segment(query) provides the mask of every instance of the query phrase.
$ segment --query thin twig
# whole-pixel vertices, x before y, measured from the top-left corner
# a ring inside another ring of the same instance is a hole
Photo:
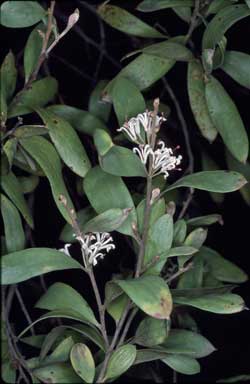
[[[191,18],[188,32],[185,38],[185,42],[187,43],[191,37],[194,30],[198,24],[199,23],[199,19],[196,18],[199,16],[200,4],[200,0],[195,0],[195,5],[193,13]]]
[[[127,320],[126,324],[123,331],[119,341],[117,345],[117,348],[123,343],[126,337],[131,324],[135,316],[138,311],[138,308],[134,308]]]
[[[32,321],[29,314],[27,309],[25,305],[19,290],[16,284],[15,291],[16,295],[19,302],[21,308],[24,314],[29,325],[32,325]],[[33,336],[34,334],[35,336],[35,332],[33,326],[30,329],[30,330]]]
[[[166,281],[168,284],[181,275],[192,268],[193,267],[193,263],[191,261],[187,266],[180,268],[179,271],[178,271],[167,279]]]

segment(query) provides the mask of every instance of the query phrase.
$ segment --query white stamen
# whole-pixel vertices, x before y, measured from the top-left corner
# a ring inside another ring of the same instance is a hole
[[[69,246],[70,248],[72,244],[67,243],[67,244],[64,245],[64,248],[59,249],[59,251],[64,253],[68,256],[71,256],[69,250]]]

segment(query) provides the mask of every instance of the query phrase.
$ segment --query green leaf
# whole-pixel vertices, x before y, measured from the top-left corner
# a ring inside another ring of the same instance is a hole
[[[109,379],[115,378],[122,375],[124,373],[132,366],[135,360],[136,356],[136,347],[130,344],[129,344],[122,346],[115,350],[112,354],[108,363],[106,372],[105,377],[105,381]]]
[[[213,123],[208,110],[205,93],[204,72],[202,66],[199,61],[193,61],[189,62],[188,67],[188,93],[190,105],[197,124],[200,130],[202,136],[210,142],[214,141],[216,137],[218,132]]]
[[[201,258],[201,253],[199,250],[199,252],[195,254],[192,260],[192,268],[190,269],[180,276],[179,280],[177,285],[179,289],[184,288],[196,288],[201,287],[203,282],[204,268],[204,261],[202,257]],[[184,263],[189,259],[182,258],[177,259],[179,260],[178,261],[179,267],[183,267]]]
[[[207,229],[200,228],[196,228],[196,229],[189,233],[185,240],[184,244],[187,246],[191,246],[197,249],[201,249],[200,248],[205,241],[207,237]]]
[[[169,319],[170,315],[172,311],[172,300],[171,295],[169,289],[167,285],[163,279],[157,276],[152,276],[148,275],[135,279],[121,280],[117,280],[116,282],[139,308],[150,316],[159,319]]]
[[[69,216],[68,212],[63,205],[59,200],[60,196],[61,195],[65,196],[69,209],[73,209],[74,207],[66,188],[64,182],[61,169],[61,163],[58,155],[52,144],[45,139],[39,136],[35,136],[19,140],[22,146],[37,162],[41,167],[47,177],[49,181],[54,199],[57,206],[59,210],[67,222],[71,223],[71,219]]]
[[[1,202],[1,211],[3,219],[4,225],[5,240],[6,242],[7,250],[9,253],[21,250],[25,247],[25,236],[20,216],[18,211],[16,208],[6,196],[0,194]]]
[[[3,150],[6,155],[6,156],[8,160],[9,166],[9,170],[10,170],[12,166],[13,160],[14,159],[17,148],[17,139],[15,138],[11,138],[6,141],[3,147]]]
[[[182,245],[186,237],[187,229],[187,225],[184,219],[179,219],[181,220],[177,220],[174,224],[174,225],[173,244],[176,246]]]
[[[209,14],[214,14],[218,12],[227,6],[233,5],[231,4],[238,1],[239,0],[213,0],[208,6],[208,8],[206,12],[209,16]]]
[[[145,102],[143,97],[141,93],[134,83],[127,79],[122,77],[117,77],[113,85],[111,97],[112,97],[115,112],[120,126],[122,126],[125,122],[131,118],[136,116],[140,113],[144,112],[146,108]]]
[[[14,136],[18,138],[23,138],[27,137],[40,135],[44,135],[48,134],[48,130],[46,127],[39,125],[24,125],[17,128],[14,133]]]
[[[129,300],[128,296],[126,294],[122,293],[117,297],[115,299],[108,303],[107,304],[107,311],[112,318],[113,318],[116,323],[117,324],[124,312],[124,311],[128,304]]]
[[[36,111],[42,119],[48,130],[50,137],[56,148],[61,157],[67,166],[74,172],[83,178],[90,169],[91,165],[85,150],[81,142],[76,133],[69,123],[65,120],[57,116],[49,111],[42,109],[37,109]]]
[[[68,325],[64,326],[60,326],[61,328],[66,329],[70,329],[79,333],[85,337],[90,340],[95,344],[102,350],[104,351],[105,349],[105,344],[103,339],[101,335],[97,330],[96,328],[91,327],[91,329],[88,325],[82,324],[73,324],[72,326]]]
[[[142,53],[137,58],[132,61],[125,67],[121,70],[115,79],[116,82],[117,77],[123,77],[128,79],[140,90],[146,89],[162,77],[173,67],[175,63],[175,59],[166,59],[155,56]],[[111,89],[113,84],[113,80],[106,88],[107,93],[112,93]]]
[[[79,263],[62,252],[48,248],[30,248],[5,255],[2,259],[2,279],[1,284],[5,285],[12,284],[27,280],[33,277],[53,271],[59,270],[72,269],[81,269],[82,267]]]
[[[163,38],[166,36],[161,33],[155,29],[138,18],[131,14],[126,10],[116,6],[110,5],[103,3],[98,8],[98,13],[103,20],[112,27],[122,32],[132,35],[140,37],[149,38]]]
[[[146,348],[148,349],[143,349],[137,350],[136,358],[133,365],[141,364],[147,362],[158,360],[168,356],[168,352],[167,354],[164,350],[156,349],[150,349]]]
[[[113,145],[104,156],[99,155],[99,160],[101,168],[106,172],[116,176],[133,177],[146,177],[146,171],[144,166],[138,156],[129,149],[119,146]]]
[[[90,350],[89,349],[86,345],[81,343],[77,343],[72,347],[70,355],[70,360],[73,368],[77,374],[79,376],[87,383],[93,383],[93,382],[95,375],[95,363],[92,355]]]
[[[250,204],[250,189],[249,185],[250,179],[250,166],[249,162],[244,164],[243,164],[239,162],[227,151],[226,152],[226,159],[228,167],[230,170],[237,171],[243,174],[248,182],[244,187],[240,189],[240,192],[245,201],[249,206]]]
[[[13,366],[12,362],[9,360],[10,361],[2,362],[1,369],[2,370],[1,375],[2,378],[5,383],[11,383],[11,384],[16,382],[16,370]]]
[[[247,274],[232,262],[222,257],[219,253],[212,249],[207,247],[202,247],[201,252],[202,252],[202,256],[206,263],[210,271],[218,280],[223,281],[234,283],[240,283],[244,282],[248,280]]]
[[[118,229],[127,218],[129,213],[131,209],[127,209],[113,208],[102,213],[96,217],[95,217],[89,221],[84,225],[83,230],[85,232],[111,232]]]
[[[243,4],[233,5],[224,8],[216,14],[216,16],[209,22],[203,35],[202,46],[202,50],[209,48],[214,49],[215,47],[221,40],[226,31],[236,22],[250,15],[250,10],[247,6]]]
[[[92,206],[98,214],[105,212],[105,211],[114,207],[123,209],[128,208],[134,208],[134,204],[129,192],[126,186],[121,178],[117,176],[114,176],[104,172],[100,167],[94,167],[89,171],[84,180],[83,184],[84,190]],[[132,209],[128,216],[127,220],[119,227],[119,232],[132,236],[134,236],[132,228],[132,222],[136,223],[136,216],[135,209]]]
[[[111,104],[102,100],[103,92],[105,88],[109,81],[107,80],[100,80],[97,84],[96,86],[91,93],[89,100],[88,107],[89,112],[104,122],[107,122],[109,118],[111,110]]]
[[[158,256],[164,253],[165,257],[160,260],[155,266],[150,267],[147,273],[152,273],[161,271],[166,261],[167,257],[167,251],[169,251],[172,245],[173,237],[173,219],[171,215],[165,214],[158,219],[149,230],[148,238],[145,256],[144,261],[144,265],[147,265],[156,256]]]
[[[212,77],[206,85],[206,99],[210,115],[225,144],[234,157],[238,160],[244,163],[248,156],[249,146],[248,137],[240,115],[236,106],[232,100],[218,80]]]
[[[54,363],[46,366],[35,369],[33,371],[34,376],[38,378],[41,382],[48,382],[53,384],[62,383],[62,384],[69,383],[67,384],[76,383],[82,383],[82,380],[75,373],[72,367],[67,363]]]
[[[237,172],[232,172],[219,170],[217,171],[211,171],[199,172],[183,177],[163,191],[162,194],[167,192],[176,188],[185,187],[190,187],[202,190],[221,193],[231,192],[235,191],[239,189],[246,184],[246,180],[242,175]]]
[[[150,317],[146,317],[146,318],[142,320],[138,327],[136,331],[134,340],[137,344],[148,347],[153,347],[153,346],[161,344],[166,339],[167,335],[167,327],[166,320],[157,319]]]
[[[33,112],[35,108],[42,107],[49,103],[52,99],[53,100],[57,92],[58,86],[57,80],[52,77],[45,77],[45,78],[33,82],[31,86],[27,89],[20,91],[20,92],[12,102],[9,107],[8,114],[8,118],[14,117],[27,114]]]
[[[237,82],[241,85],[250,89],[250,55],[246,54],[242,52],[234,51],[226,51],[225,55],[225,59],[223,63],[222,69]]]
[[[175,289],[171,289],[171,292],[174,299],[179,297],[183,297],[183,296],[191,298],[199,297],[214,294],[218,295],[221,294],[230,293],[233,289],[237,287],[237,285],[235,284],[231,284],[221,285],[220,281],[218,286],[211,287],[205,287],[203,286],[199,288],[192,288],[178,289],[180,288]]]
[[[189,61],[193,59],[193,55],[191,51],[182,44],[177,41],[178,40],[174,41],[174,39],[169,39],[169,40],[148,46],[142,49],[142,51],[146,54],[152,55],[163,58],[169,59],[173,59],[177,61]]]
[[[24,64],[25,82],[28,82],[27,81],[34,70],[37,64],[40,55],[42,50],[42,45],[43,41],[42,37],[39,32],[40,31],[43,33],[47,32],[46,31],[46,27],[43,23],[39,23],[32,31],[29,36],[24,49]]]
[[[5,175],[1,175],[1,187],[18,209],[26,221],[29,225],[29,226],[33,228],[33,219],[29,210],[29,208],[25,199],[22,192],[22,189],[17,178],[16,177],[13,172],[9,172],[9,173]]]
[[[242,374],[244,375],[240,375],[228,378],[221,379],[216,381],[216,383],[237,383],[245,381],[249,381],[250,379],[250,374]]]
[[[22,176],[18,177],[18,180],[24,194],[33,192],[35,190],[39,183],[39,177],[35,175],[30,175],[32,176]]]
[[[194,227],[199,226],[206,226],[211,225],[217,222],[219,222],[222,226],[223,222],[222,217],[220,214],[208,214],[210,215],[201,216],[192,218],[187,220],[187,224],[190,226]]]
[[[188,23],[190,23],[192,14],[191,8],[189,7],[175,7],[171,9],[184,21]]]
[[[16,86],[17,74],[17,70],[15,64],[15,58],[11,50],[5,57],[1,66],[0,74],[1,78],[1,92],[2,96],[7,103],[11,98],[15,90]],[[1,21],[3,16],[1,13]],[[2,103],[1,105],[1,110],[2,108]]]
[[[73,310],[77,309],[77,312],[82,315],[83,320],[91,323],[97,326],[100,325],[95,318],[94,314],[92,310],[84,298],[75,290],[70,286],[66,284],[62,283],[56,283],[49,287],[46,293],[42,296],[36,304],[37,309],[38,308],[50,310]]]
[[[181,246],[172,248],[167,252],[166,253],[167,257],[178,257],[183,256],[192,255],[198,251],[198,249],[193,247],[194,246]]]
[[[90,219],[92,219],[95,215],[95,211],[89,206],[85,208],[76,213],[78,225],[82,231],[84,226]],[[60,235],[59,239],[64,242],[66,243],[70,243],[75,242],[77,241],[74,235],[74,231],[71,225],[72,224],[67,223],[64,227]]]
[[[201,358],[209,355],[216,350],[212,344],[205,337],[198,333],[193,332],[188,330],[180,329],[171,329],[167,339],[162,345],[161,348],[164,348],[165,352],[176,354],[183,353],[184,350],[186,350],[185,354],[187,354],[195,358]]]
[[[177,355],[172,354],[160,360],[167,365],[175,371],[186,375],[191,375],[196,374],[200,372],[200,366],[199,362],[195,359],[191,357],[183,355]]]
[[[44,340],[46,336],[47,335],[41,334],[39,335],[34,335],[22,338],[20,341],[26,344],[35,348],[36,348],[40,349],[42,346]]]
[[[211,157],[206,154],[208,153],[203,152],[201,153],[202,167],[203,171],[215,171],[219,169],[220,168]],[[210,192],[210,195],[213,201],[217,204],[221,204],[223,201],[225,196],[221,193]]]
[[[49,107],[48,106],[47,110],[52,112],[63,118],[69,122],[75,129],[85,134],[93,135],[96,129],[100,129],[107,130],[106,125],[99,118],[87,111],[82,110],[77,108],[66,105],[53,105]]]
[[[218,295],[214,294],[197,297],[192,298],[183,296],[183,297],[174,298],[174,302],[177,304],[185,305],[197,308],[206,311],[219,314],[231,314],[240,312],[244,309],[245,305],[243,299],[239,296],[235,294],[229,293]]]
[[[105,130],[101,129],[95,129],[95,131],[93,135],[94,141],[94,143],[97,149],[99,156],[104,156],[113,146],[114,145],[110,136]]]
[[[35,1],[16,1],[10,0],[12,1],[5,1],[1,6],[1,24],[7,27],[14,28],[19,28],[28,27],[33,25],[40,21],[46,14],[45,10]]]
[[[137,7],[138,10],[144,12],[150,12],[168,8],[177,7],[189,6],[193,6],[195,1],[191,0],[157,0],[159,1],[151,0],[143,0]]]

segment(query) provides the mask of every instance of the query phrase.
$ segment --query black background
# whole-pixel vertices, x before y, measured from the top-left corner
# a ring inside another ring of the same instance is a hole
[[[95,73],[100,51],[95,46],[100,44],[100,23],[95,14],[79,1],[57,1],[56,14],[60,31],[64,27],[66,18],[77,6],[80,10],[80,19],[77,27],[64,38],[53,51],[48,62],[49,72],[59,80],[59,90],[61,99],[66,104],[78,107],[86,110],[90,93],[98,80],[113,78],[121,66],[120,60],[124,55],[140,46],[144,40],[130,37],[103,24],[105,37],[103,41],[107,54],[103,56],[98,74]],[[196,316],[203,334],[213,343],[218,350],[207,358],[201,359],[202,370],[200,374],[191,377],[178,375],[178,382],[212,382],[221,378],[250,372],[249,311],[244,311],[238,314],[223,316],[203,312]],[[189,210],[189,216],[218,212],[223,216],[224,226],[217,224],[209,228],[207,243],[250,274],[249,229],[249,209],[238,192],[227,195],[221,206],[215,206],[207,192],[195,192],[195,202]],[[35,223],[34,239],[36,246],[58,248],[63,245],[57,240],[64,221],[56,209],[46,180],[42,179],[36,191],[34,207]],[[221,167],[225,167],[223,146],[219,138],[211,147],[201,138],[189,107],[186,86],[186,72],[187,68],[185,63],[177,63],[173,69],[167,74],[167,78],[176,93],[185,116],[188,126],[192,147],[194,153],[196,170],[200,170],[200,144],[202,144],[216,160]],[[115,233],[114,237],[117,245],[117,251],[110,255],[96,267],[96,275],[101,287],[118,268],[118,258],[128,259],[129,265],[133,259],[126,244],[119,235]],[[216,70],[215,75],[221,81],[234,100],[249,131],[250,117],[249,113],[250,99],[248,90],[238,85],[221,70]],[[148,14],[133,12],[154,26],[157,21],[172,36],[187,33],[187,24],[180,20],[173,11],[167,10]],[[4,57],[10,47],[17,56],[19,66],[22,66],[23,47],[32,28],[19,29],[17,30],[2,28],[0,40]],[[90,303],[94,300],[86,276],[77,272],[65,271],[44,276],[48,285],[56,281],[64,281],[80,291]],[[227,33],[228,49],[249,53],[250,24],[248,17],[234,25]],[[20,285],[20,289],[34,320],[41,312],[32,307],[43,292],[38,277]],[[171,107],[171,114],[167,124],[171,140],[185,148],[179,123],[173,104],[166,93],[161,100]],[[85,207],[87,200],[76,195],[74,181],[68,171],[64,171],[67,186],[77,201],[78,208]],[[17,333],[25,326],[23,315],[15,300],[12,314]],[[235,290],[246,299],[246,305],[250,307],[249,289],[250,285],[248,281]],[[92,162],[96,162],[91,141],[88,137],[81,136]],[[171,371],[161,363],[159,372],[164,382],[171,381]],[[158,81],[149,92],[151,98],[160,95],[163,89],[162,83]],[[203,29],[203,25],[195,31],[193,38],[198,53]],[[112,2],[132,10],[138,2],[124,1]],[[113,133],[117,127],[115,119],[111,118],[108,126]],[[40,333],[48,331],[48,323],[44,322],[37,329]],[[23,79],[20,75],[18,86],[22,87]],[[88,5],[95,5],[101,2],[88,1]],[[131,187],[136,181],[131,178],[128,182]],[[24,353],[28,356],[32,351],[24,349]],[[46,67],[42,67],[42,73],[46,73]],[[145,368],[140,377],[144,374]],[[112,58],[112,63],[108,56]]]

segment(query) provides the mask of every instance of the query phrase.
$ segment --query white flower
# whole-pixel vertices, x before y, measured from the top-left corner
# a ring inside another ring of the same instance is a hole
[[[112,243],[113,239],[109,233],[105,232],[101,233],[97,232],[98,233],[93,233],[88,235],[78,236],[75,238],[80,242],[85,266],[92,264],[94,267],[97,263],[98,257],[103,258],[105,253],[108,253],[110,250],[115,249],[115,245]]]
[[[149,135],[152,131],[153,117],[152,112],[147,111],[141,114],[139,114],[135,117],[131,118],[129,121],[125,122],[123,126],[116,130],[120,132],[123,131],[129,136],[129,138],[133,141],[141,144],[145,142],[144,141],[143,134],[142,136],[143,131]],[[166,120],[163,116],[156,116],[155,125],[156,129],[159,129],[158,128],[162,122]]]
[[[68,251],[69,247],[73,244],[70,244],[68,243],[64,245],[64,248],[59,249],[59,251],[64,253],[68,256],[71,256],[69,250]]]
[[[173,149],[165,147],[165,143],[159,140],[158,145],[160,147],[153,151],[149,144],[143,145],[139,145],[139,147],[134,147],[133,152],[138,154],[143,164],[146,165],[151,154],[152,158],[152,177],[163,173],[165,180],[169,175],[168,171],[176,168],[180,163],[182,159],[180,155],[177,157],[173,155]]]
[[[175,169],[181,162],[182,158],[181,154],[177,157],[173,155],[173,150],[170,148],[165,147],[165,143],[163,141],[159,141],[158,144],[160,147],[153,152],[153,162],[152,166],[153,170],[153,175],[155,176],[164,173],[164,178],[166,179],[169,175],[168,171]]]

